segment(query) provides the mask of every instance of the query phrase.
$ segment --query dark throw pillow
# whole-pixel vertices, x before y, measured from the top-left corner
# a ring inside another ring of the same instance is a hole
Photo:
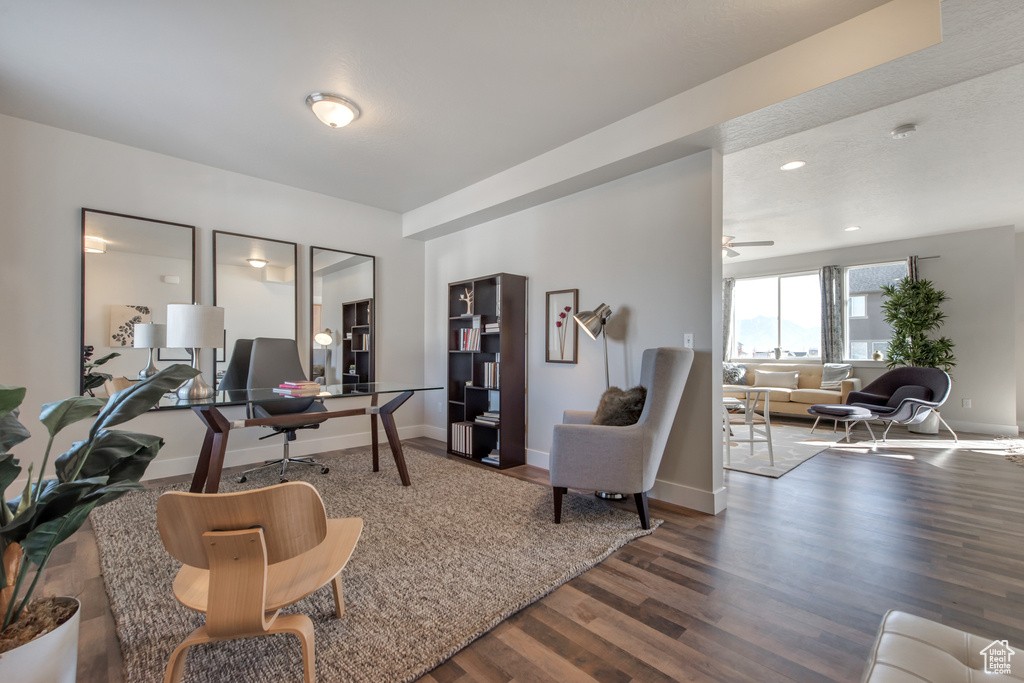
[[[646,388],[639,385],[625,391],[617,387],[611,387],[603,395],[591,424],[611,426],[627,426],[637,423],[642,413],[647,394]]]

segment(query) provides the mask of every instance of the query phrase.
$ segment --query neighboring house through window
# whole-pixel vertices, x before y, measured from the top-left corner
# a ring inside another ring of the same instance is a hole
[[[906,276],[907,272],[905,261],[873,264],[845,268],[846,321],[845,325],[846,357],[850,360],[870,360],[875,350],[885,353],[891,336],[891,328],[884,320],[881,305],[883,300],[881,286],[885,284],[894,284]]]

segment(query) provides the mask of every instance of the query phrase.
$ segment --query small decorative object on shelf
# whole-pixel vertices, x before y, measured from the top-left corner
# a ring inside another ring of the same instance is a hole
[[[526,308],[527,277],[502,273],[449,284],[448,400],[448,452],[504,469],[525,464]],[[463,312],[463,304],[467,304],[468,312]]]
[[[873,352],[872,356],[872,360],[876,361],[880,361],[884,360],[884,355],[882,351],[878,350],[877,350]]]

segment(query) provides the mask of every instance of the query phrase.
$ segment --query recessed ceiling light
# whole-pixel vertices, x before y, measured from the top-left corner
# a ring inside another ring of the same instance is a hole
[[[852,231],[856,231],[860,229],[860,226],[850,226],[845,228],[845,231],[852,232]]]
[[[101,254],[106,252],[106,242],[101,238],[89,236],[85,236],[83,242],[84,253],[99,253]]]
[[[361,112],[357,105],[347,98],[337,95],[326,93],[313,93],[306,97],[306,103],[321,122],[333,128],[344,127],[359,117]]]
[[[804,166],[807,162],[796,160],[785,163],[779,168],[785,171],[798,169]]]
[[[891,131],[890,135],[894,139],[904,139],[914,134],[917,130],[917,126],[914,124],[906,124],[898,127]]]
[[[260,269],[265,267],[268,263],[268,261],[264,259],[254,258],[250,258],[246,260],[252,267]]]

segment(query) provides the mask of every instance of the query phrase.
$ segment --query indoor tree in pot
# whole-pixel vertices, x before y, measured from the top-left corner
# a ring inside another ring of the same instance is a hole
[[[48,430],[49,438],[38,478],[33,479],[33,465],[29,466],[25,488],[19,496],[7,502],[3,493],[23,472],[11,449],[30,437],[28,430],[18,421],[19,407],[26,394],[25,388],[0,386],[0,557],[0,681],[74,681],[77,654],[78,601],[71,598],[31,599],[53,550],[82,526],[93,508],[112,501],[129,491],[142,488],[139,482],[147,467],[164,443],[162,437],[110,429],[151,409],[162,397],[199,373],[185,365],[174,365],[108,399],[78,396],[43,405],[39,420]],[[86,439],[76,442],[54,462],[56,478],[43,480],[55,436],[65,427],[95,416]],[[49,653],[50,646],[66,648],[65,654]]]
[[[931,281],[914,279],[907,276],[894,285],[882,285],[883,299],[882,308],[884,319],[892,327],[892,336],[887,348],[888,368],[893,369],[900,366],[940,368],[948,372],[957,364],[953,352],[954,343],[944,335],[934,339],[933,333],[939,329],[946,318],[940,307],[949,298],[944,291],[936,289]],[[932,414],[923,424],[910,427],[911,431],[926,433],[938,433],[938,415]]]

